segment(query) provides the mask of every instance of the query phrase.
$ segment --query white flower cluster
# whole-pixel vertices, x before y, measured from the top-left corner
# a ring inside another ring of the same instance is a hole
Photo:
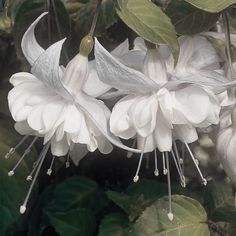
[[[120,45],[110,53],[95,39],[95,60],[88,62],[88,55],[91,50],[83,51],[83,46],[90,47],[93,42],[92,38],[84,37],[85,45],[81,45],[82,51],[71,60],[65,68],[59,64],[61,49],[65,39],[55,43],[45,50],[38,44],[35,38],[34,30],[38,22],[46,13],[44,13],[29,27],[22,40],[22,49],[26,58],[31,65],[31,73],[20,72],[15,74],[9,79],[14,88],[8,93],[9,106],[12,116],[16,122],[15,128],[21,135],[43,137],[45,146],[36,165],[36,170],[40,169],[49,147],[54,156],[63,156],[69,153],[75,164],[78,164],[81,159],[88,151],[92,152],[97,149],[104,154],[110,153],[112,149],[112,144],[131,152],[141,153],[138,168],[133,181],[137,181],[139,177],[139,172],[144,152],[155,152],[155,175],[159,174],[157,166],[157,150],[162,153],[164,174],[168,174],[169,196],[171,192],[170,187],[169,158],[167,153],[171,153],[180,177],[181,184],[185,187],[185,179],[182,168],[182,160],[177,148],[176,140],[180,140],[187,149],[199,173],[203,183],[206,184],[206,180],[199,169],[198,162],[194,157],[188,145],[198,139],[197,131],[219,123],[220,115],[225,108],[230,108],[235,102],[232,89],[236,82],[227,78],[227,72],[221,67],[223,60],[205,36],[179,36],[180,54],[176,63],[168,47],[163,46],[148,48],[142,38],[136,38],[134,42],[134,48],[129,51],[129,45],[127,40]],[[229,158],[234,159],[228,165],[236,164],[236,159],[230,156],[228,148],[234,149],[234,121],[225,128],[223,125],[218,138],[218,148],[226,160]],[[100,99],[118,98],[111,112]],[[137,149],[125,146],[119,138],[137,140]],[[27,199],[21,207],[21,212],[25,212]],[[173,220],[172,210],[170,206],[168,217]],[[9,174],[14,175],[14,168]],[[15,150],[10,150],[9,155]],[[234,179],[236,174],[234,169]]]

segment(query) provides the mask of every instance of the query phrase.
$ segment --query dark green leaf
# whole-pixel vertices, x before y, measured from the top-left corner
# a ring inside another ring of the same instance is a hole
[[[101,210],[107,205],[108,201],[105,194],[99,189],[96,183],[89,179],[82,177],[70,177],[60,184],[56,185],[54,189],[51,194],[51,198],[46,205],[45,208],[46,211],[55,212],[61,212],[71,210],[79,207],[91,209],[95,214]]]
[[[161,9],[150,1],[148,0],[118,0],[118,5],[117,12],[121,19],[133,30],[139,35],[148,41],[152,43],[159,44],[167,44],[171,49],[176,58],[177,57],[179,49],[175,30],[168,16],[163,13]]]
[[[210,182],[207,187],[205,195],[205,199],[204,204],[205,207],[208,212],[209,218],[214,221],[235,222],[236,220],[235,195],[234,197],[234,195],[232,187],[224,182]]]
[[[1,217],[0,226],[0,235],[5,235],[8,229],[14,221],[12,214],[10,213],[8,209],[1,205],[0,206],[0,213]]]
[[[215,24],[219,17],[219,14],[215,13],[209,13],[201,10],[184,1],[185,0],[176,0],[171,2],[168,6],[166,10],[166,13],[170,18],[178,34],[185,35],[185,34],[190,35],[196,34],[208,30]]]
[[[55,229],[61,236],[93,236],[96,228],[96,220],[93,215],[91,211],[87,209],[77,209],[65,212],[58,213],[60,212],[47,212],[47,215],[50,220],[51,224]]]
[[[214,12],[219,12],[225,9],[231,5],[236,3],[236,0],[186,0],[184,1],[188,2],[194,6],[205,11]]]
[[[131,235],[136,236],[142,236],[146,235],[151,236],[157,236],[161,235],[172,236],[176,235],[187,236],[191,235],[202,236],[209,236],[210,232],[206,223],[207,218],[206,213],[203,207],[196,200],[183,196],[177,195],[173,195],[172,198],[173,202],[172,203],[174,217],[173,221],[170,221],[167,216],[168,202],[168,197],[164,197],[160,199],[155,202],[149,207],[147,207],[143,213],[136,222],[132,231]]]
[[[99,227],[99,235],[97,236],[129,236],[130,234],[130,224],[128,219],[126,215],[119,213],[113,213],[106,215],[103,219]]]

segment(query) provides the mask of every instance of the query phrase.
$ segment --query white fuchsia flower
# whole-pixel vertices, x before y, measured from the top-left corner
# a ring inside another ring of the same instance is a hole
[[[88,55],[93,47],[93,38],[87,35],[82,41],[80,47],[80,53],[73,58],[65,68],[59,65],[61,49],[65,39],[58,41],[45,50],[38,44],[35,38],[34,30],[38,22],[46,13],[42,13],[29,28],[24,35],[22,41],[22,50],[31,67],[31,73],[22,72],[14,74],[10,79],[10,83],[15,87],[9,92],[8,99],[10,111],[16,123],[15,128],[20,134],[28,136],[32,135],[35,136],[32,142],[14,168],[9,172],[9,176],[13,175],[16,168],[27,154],[38,137],[44,137],[44,147],[34,168],[27,179],[31,180],[34,173],[33,181],[28,194],[20,210],[23,214],[25,211],[28,198],[47,153],[50,146],[53,157],[48,173],[50,175],[55,156],[65,156],[68,152],[75,164],[78,164],[81,159],[88,151],[92,152],[97,149],[104,154],[110,153],[113,147],[111,143],[119,147],[130,151],[141,152],[138,150],[129,148],[122,144],[118,138],[111,134],[108,127],[109,125],[110,111],[103,102],[98,100],[93,97],[88,95],[94,92],[90,89],[87,95],[86,88],[91,88],[91,84],[86,86],[86,83],[93,83],[94,79],[96,86],[93,96],[98,96],[111,87],[100,83],[94,70],[89,71]],[[18,145],[10,150],[6,157],[13,153],[15,149],[21,145],[25,139],[25,136]],[[72,153],[79,148],[75,155]]]
[[[135,70],[121,63],[102,47],[102,46],[96,39],[95,44],[95,57],[97,70],[99,78],[103,82],[128,95],[124,97],[114,106],[110,120],[110,128],[112,133],[124,139],[128,139],[137,137],[137,142],[138,148],[142,150],[137,170],[134,179],[135,183],[139,178],[139,172],[144,152],[150,152],[154,150],[155,156],[155,175],[158,175],[156,148],[162,153],[163,163],[163,172],[168,176],[169,196],[170,194],[170,184],[169,161],[168,154],[170,151],[180,176],[181,184],[185,187],[185,178],[183,174],[181,163],[182,161],[178,152],[175,140],[181,140],[185,145],[199,173],[203,183],[207,183],[199,168],[198,163],[188,145],[198,139],[196,128],[202,128],[219,122],[220,105],[217,97],[214,93],[221,93],[233,84],[220,74],[214,71],[217,67],[220,59],[214,49],[207,40],[199,36],[195,37],[180,37],[180,53],[178,61],[175,67],[173,58],[169,51],[162,47],[147,50],[143,65],[142,71]],[[173,216],[170,203],[169,218],[173,220]]]
[[[216,139],[216,147],[218,154],[219,152],[219,157],[224,169],[235,185],[236,183],[236,155],[235,157],[236,149],[236,106],[234,106],[234,108],[223,113],[222,115],[222,119],[221,123]]]

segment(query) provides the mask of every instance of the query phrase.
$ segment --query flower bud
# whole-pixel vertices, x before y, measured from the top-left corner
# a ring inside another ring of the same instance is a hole
[[[86,36],[82,39],[82,40],[80,44],[80,54],[87,57],[89,55],[93,48],[94,42],[93,37],[89,35],[88,35]]]

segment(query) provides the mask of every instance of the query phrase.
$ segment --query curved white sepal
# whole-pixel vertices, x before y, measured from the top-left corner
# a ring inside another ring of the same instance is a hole
[[[23,53],[30,65],[34,65],[33,64],[37,59],[44,51],[44,50],[38,43],[35,37],[35,28],[38,22],[47,14],[49,13],[45,12],[44,12],[33,22],[25,33],[22,39],[21,46]]]
[[[140,72],[130,68],[126,66],[121,63],[115,58],[99,43],[97,39],[95,39],[95,57],[97,72],[100,80],[105,83],[117,89],[124,91],[128,91],[132,93],[138,93],[143,94],[149,92],[154,91],[159,87],[156,83],[151,80],[147,78]]]
[[[66,37],[50,46],[47,50],[44,51],[34,63],[31,69],[32,74],[34,75],[40,80],[47,86],[54,90],[55,92],[63,97],[72,101],[73,97],[63,85],[60,76],[61,70],[59,65],[60,57],[62,46],[66,39]]]

